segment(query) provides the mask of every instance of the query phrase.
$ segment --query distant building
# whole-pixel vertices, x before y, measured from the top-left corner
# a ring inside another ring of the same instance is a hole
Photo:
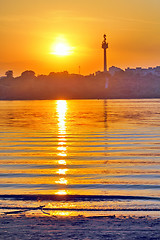
[[[156,66],[158,67],[155,67],[155,72],[159,77],[160,75],[160,66]]]
[[[156,76],[160,76],[160,66],[158,66],[154,68],[151,67],[147,68],[136,67],[138,68],[129,68],[125,69],[125,72],[129,74],[135,75],[139,74],[138,75],[142,76],[146,76],[147,74],[151,74]]]
[[[122,69],[114,66],[113,66],[109,68],[109,72],[111,76],[112,76],[116,75],[114,74],[120,72],[124,72]]]

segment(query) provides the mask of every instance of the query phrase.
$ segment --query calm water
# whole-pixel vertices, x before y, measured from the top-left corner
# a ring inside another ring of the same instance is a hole
[[[160,191],[160,99],[149,100],[91,100],[25,101],[0,101],[0,195],[28,195],[49,194],[57,196],[67,196],[74,195],[72,201],[67,201],[59,202],[57,199],[50,201],[48,206],[68,207],[79,208],[85,207],[88,209],[126,209],[131,207],[135,209],[153,209],[159,207]],[[13,205],[12,199],[5,199],[1,197],[0,203],[2,207],[6,204]],[[20,204],[36,205],[40,203],[30,201],[26,203],[25,199]],[[20,205],[19,201],[14,201],[14,205]],[[103,195],[103,199],[96,197]],[[85,195],[89,195],[87,199]],[[45,200],[47,203],[47,196]]]

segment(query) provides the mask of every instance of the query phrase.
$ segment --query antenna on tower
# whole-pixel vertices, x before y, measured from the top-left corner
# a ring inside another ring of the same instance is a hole
[[[104,39],[102,43],[102,47],[104,50],[104,72],[108,71],[107,70],[107,56],[106,51],[108,47],[108,43],[106,41],[106,34],[104,34],[103,38],[104,36]]]

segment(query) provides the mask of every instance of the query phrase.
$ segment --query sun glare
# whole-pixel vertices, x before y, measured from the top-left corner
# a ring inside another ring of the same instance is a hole
[[[67,56],[72,54],[73,52],[73,47],[71,47],[68,43],[64,42],[56,42],[56,43],[52,45],[51,55],[52,54],[59,56]]]

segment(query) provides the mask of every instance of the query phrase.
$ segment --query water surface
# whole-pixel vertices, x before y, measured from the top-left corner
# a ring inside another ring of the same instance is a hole
[[[22,196],[27,195],[39,195],[68,196],[73,195],[75,197],[69,205],[74,207],[81,208],[86,200],[86,196],[88,196],[86,208],[103,208],[122,209],[131,207],[137,209],[153,209],[159,207],[160,190],[160,99],[147,99],[145,100],[80,100],[18,101],[0,101],[0,195],[8,194],[9,196],[16,195]],[[107,199],[97,199],[96,196],[105,196]],[[5,204],[4,197],[1,197],[1,206]],[[67,201],[63,201],[63,206],[68,207]],[[60,201],[56,206],[62,206]],[[80,200],[75,198],[80,195]]]

